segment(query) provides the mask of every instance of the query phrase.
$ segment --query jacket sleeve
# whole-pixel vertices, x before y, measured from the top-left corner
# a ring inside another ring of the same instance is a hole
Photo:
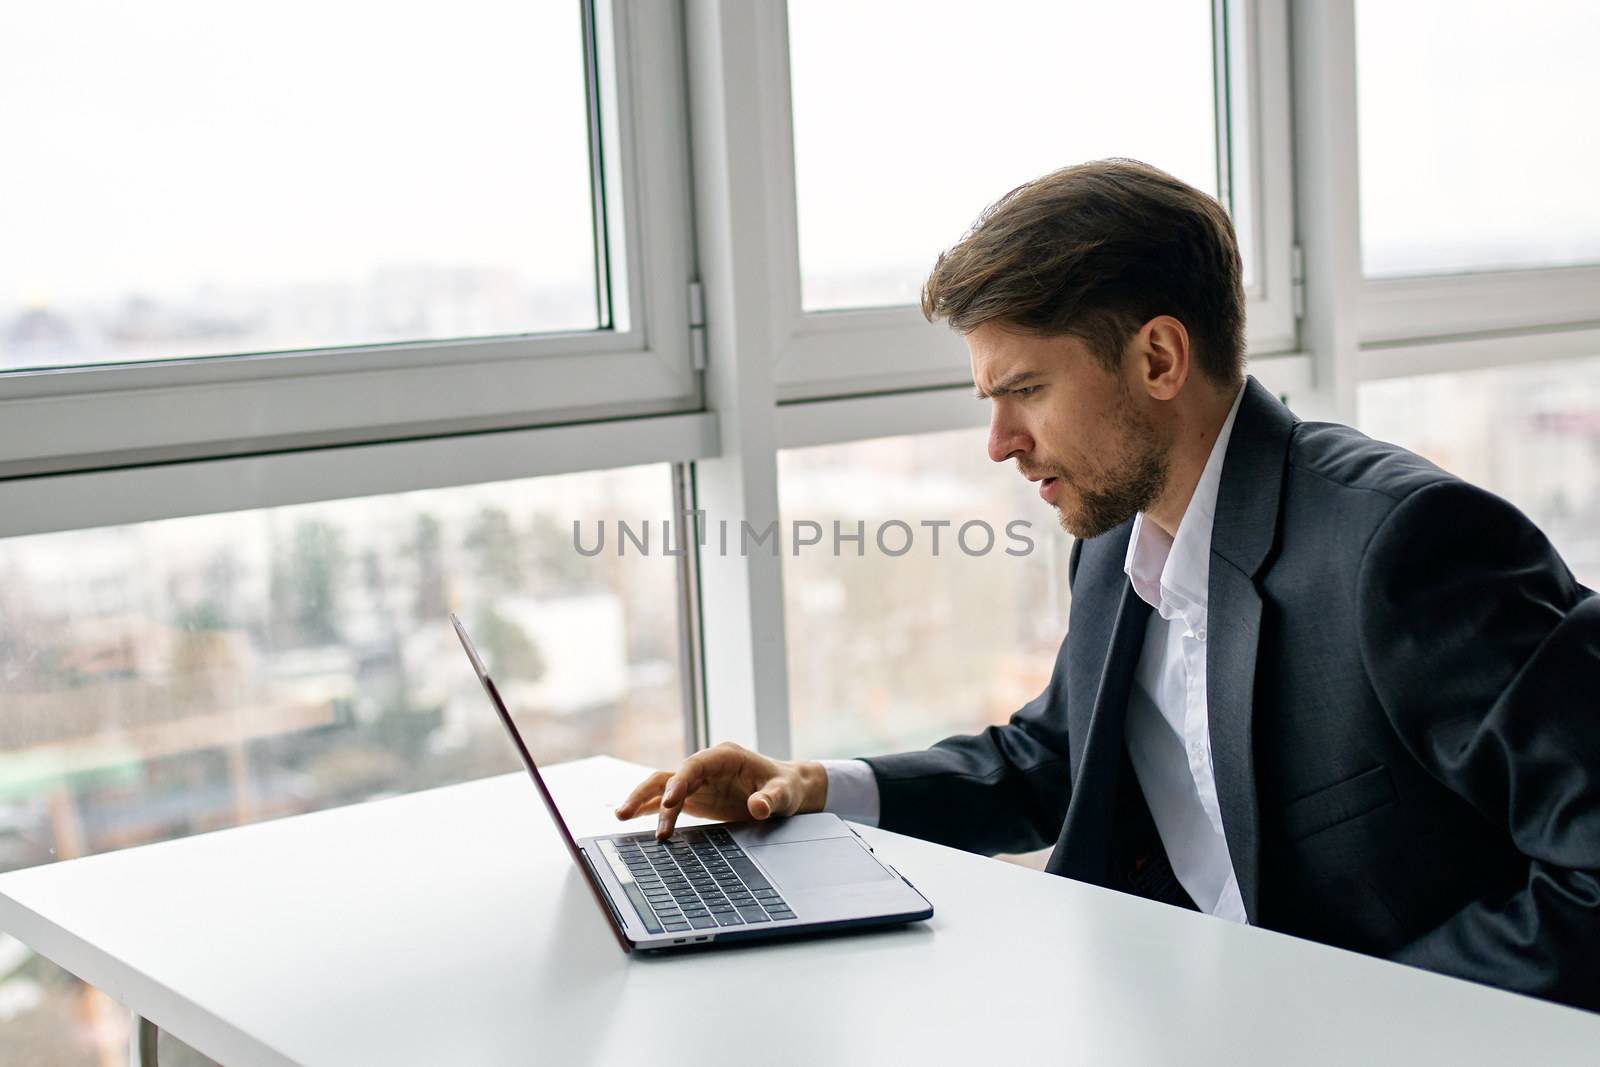
[[[1394,959],[1423,968],[1565,1002],[1600,1009],[1600,598],[1578,584],[1541,532],[1508,502],[1453,479],[1419,489],[1398,503],[1368,545],[1358,580],[1363,656],[1376,693],[1404,745],[1429,773],[1504,830],[1527,862],[1525,879],[1505,893],[1474,901],[1397,952]]]
[[[949,737],[925,751],[868,758],[880,791],[880,827],[969,851],[986,854],[1029,851],[1053,844],[1060,832],[1071,791],[1067,725],[1067,653],[1070,633],[1059,649],[1049,683],[1043,693],[1013,714],[1006,724],[989,727],[976,735]],[[1069,565],[1069,584],[1076,574],[1081,542],[1074,542]]]

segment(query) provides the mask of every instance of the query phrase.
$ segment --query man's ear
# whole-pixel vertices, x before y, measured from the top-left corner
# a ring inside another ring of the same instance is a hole
[[[1152,319],[1142,326],[1135,339],[1140,355],[1138,365],[1144,389],[1153,399],[1170,400],[1177,396],[1188,379],[1192,366],[1189,334],[1182,322],[1172,316],[1162,315]]]

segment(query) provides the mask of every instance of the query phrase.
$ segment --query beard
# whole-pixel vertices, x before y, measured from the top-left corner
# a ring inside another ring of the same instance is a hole
[[[1119,526],[1150,506],[1165,488],[1170,468],[1167,447],[1151,425],[1133,406],[1131,396],[1124,390],[1115,418],[1122,440],[1122,455],[1095,484],[1083,484],[1062,470],[1055,473],[1074,501],[1056,505],[1061,526],[1072,536],[1082,539],[1097,537]]]

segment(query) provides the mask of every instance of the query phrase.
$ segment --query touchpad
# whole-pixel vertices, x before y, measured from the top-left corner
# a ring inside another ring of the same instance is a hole
[[[747,851],[774,877],[780,889],[804,889],[874,881],[893,878],[859,843],[849,838],[833,838],[782,844],[747,847]]]

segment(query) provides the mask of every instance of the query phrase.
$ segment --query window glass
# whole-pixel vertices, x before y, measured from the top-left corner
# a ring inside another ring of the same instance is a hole
[[[786,451],[780,457],[780,504],[786,531],[808,521],[820,529],[821,543],[784,552],[784,576],[793,752],[801,758],[853,757],[920,748],[954,733],[969,733],[1005,719],[1044,689],[1067,625],[1069,536],[1060,529],[1053,511],[1011,465],[997,466],[986,457],[984,430],[968,430]]]
[[[1027,180],[1072,163],[1109,156],[1132,156],[1160,167],[1215,196],[1217,189],[1216,103],[1211,5],[1201,0],[1132,4],[1015,0],[978,5],[950,0],[806,0],[788,7],[802,300],[806,310],[913,304],[938,252],[956,242],[987,204]]]
[[[0,871],[519,770],[520,765],[448,622],[447,611],[460,614],[541,762],[602,753],[668,766],[684,755],[676,558],[618,543],[614,523],[673,514],[669,468],[654,466],[0,540]],[[0,1028],[17,1063],[113,1063],[125,1044],[125,1016],[97,994],[0,936]]]
[[[1592,134],[1594,103],[1600,96],[1600,72],[1592,58],[1592,44],[1600,35],[1600,7],[1585,0],[1551,0],[1515,6],[1492,0],[1411,0],[1405,3],[1359,1],[1357,7],[1358,97],[1363,269],[1369,277],[1561,265],[1600,261],[1600,200],[1594,196],[1595,174],[1600,171],[1600,139]]]
[[[450,5],[292,0],[255,9],[191,0],[123,4],[57,0],[0,9],[0,234],[0,370],[47,366],[597,328],[598,320],[582,29],[577,4],[509,4],[472,0]]]
[[[1369,435],[1408,447],[1451,472],[1510,500],[1542,528],[1582,584],[1600,589],[1600,358],[1368,382],[1359,387],[1360,427]]]

